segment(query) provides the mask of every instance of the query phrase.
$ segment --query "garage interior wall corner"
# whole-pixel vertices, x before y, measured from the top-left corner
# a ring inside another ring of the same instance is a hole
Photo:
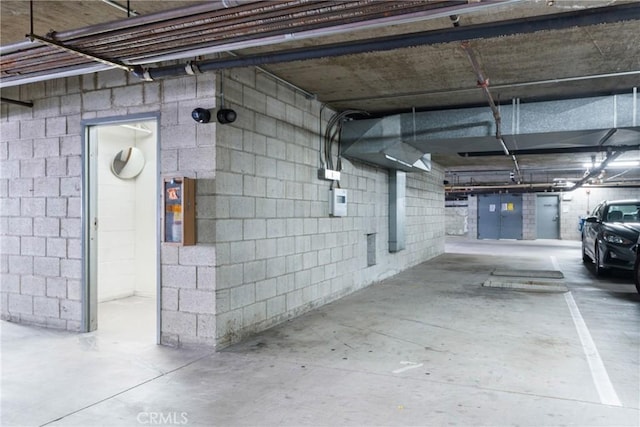
[[[197,245],[182,247],[160,244],[161,344],[176,346],[200,345],[219,348],[353,292],[444,252],[444,170],[435,164],[431,172],[406,175],[406,249],[389,254],[388,170],[344,160],[340,186],[348,191],[348,214],[344,217],[329,217],[329,182],[318,180],[318,126],[321,104],[252,68],[228,70],[224,84],[226,106],[237,111],[238,119],[230,125],[196,123],[190,116],[193,108],[216,108],[217,77],[214,73],[168,78],[152,82],[131,81],[125,72],[117,70],[8,88],[3,96],[34,101],[33,109],[3,103],[1,109],[0,205],[2,278],[1,303],[2,319],[79,332],[82,328],[83,294],[82,208],[83,122],[148,114],[159,118],[159,177],[184,176],[196,179]]]

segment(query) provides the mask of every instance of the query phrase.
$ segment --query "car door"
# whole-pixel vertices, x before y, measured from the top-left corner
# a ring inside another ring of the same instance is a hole
[[[604,205],[600,203],[594,210],[591,216],[584,222],[583,229],[583,250],[591,259],[595,260],[595,252],[594,250],[597,239],[598,231],[600,226],[600,222]]]

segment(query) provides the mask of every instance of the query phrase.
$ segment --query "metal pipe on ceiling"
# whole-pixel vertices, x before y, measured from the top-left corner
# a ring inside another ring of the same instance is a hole
[[[625,4],[529,18],[509,20],[496,23],[482,24],[431,31],[370,39],[361,41],[337,43],[319,46],[300,48],[245,56],[241,58],[209,60],[197,63],[198,68],[203,72],[229,68],[253,66],[285,62],[289,62],[391,50],[422,45],[456,42],[481,38],[488,38],[550,30],[560,30],[574,27],[610,23],[631,20],[640,20],[640,4]],[[184,66],[179,65],[146,69],[139,67],[133,74],[140,75],[141,71],[148,71],[152,78],[179,75],[183,74]]]

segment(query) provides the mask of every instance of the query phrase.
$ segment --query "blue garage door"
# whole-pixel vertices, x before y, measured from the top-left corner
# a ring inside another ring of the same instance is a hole
[[[522,239],[522,196],[519,194],[492,194],[488,195],[480,195],[478,201],[478,239]]]

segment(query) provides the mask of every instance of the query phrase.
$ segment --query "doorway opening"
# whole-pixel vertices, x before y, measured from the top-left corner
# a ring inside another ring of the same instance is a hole
[[[85,141],[83,203],[84,215],[84,281],[83,316],[85,332],[99,330],[101,334],[117,340],[159,343],[159,230],[158,211],[159,207],[158,174],[158,129],[156,117],[114,122],[85,123]]]

